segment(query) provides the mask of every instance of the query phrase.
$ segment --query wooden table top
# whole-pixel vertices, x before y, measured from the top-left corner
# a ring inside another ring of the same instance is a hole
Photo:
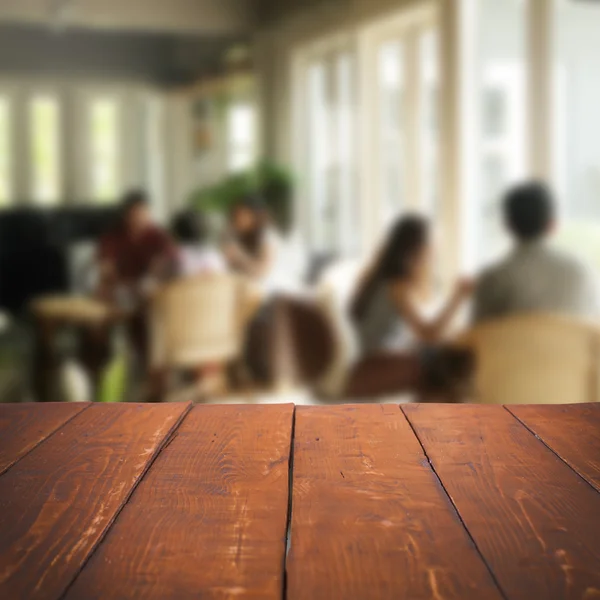
[[[185,599],[189,598],[318,599],[587,599],[600,598],[600,405],[543,406],[381,405],[298,407],[291,405],[103,405],[44,404],[38,405],[0,405],[0,599]]]

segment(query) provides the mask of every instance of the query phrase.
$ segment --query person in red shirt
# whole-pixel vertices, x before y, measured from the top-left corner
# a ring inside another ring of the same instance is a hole
[[[121,216],[118,226],[101,238],[99,248],[100,276],[101,293],[109,298],[112,294],[129,295],[129,301],[137,301],[145,295],[145,290],[152,280],[162,279],[171,273],[177,257],[176,246],[167,233],[154,223],[150,212],[146,195],[143,191],[134,191],[127,194],[123,202]]]
[[[122,204],[121,215],[117,226],[102,237],[99,243],[99,282],[98,293],[102,299],[116,304],[131,314],[129,329],[132,344],[142,361],[144,367],[147,367],[148,345],[148,331],[146,321],[146,305],[156,286],[174,273],[177,259],[177,251],[176,246],[168,234],[153,222],[145,191],[136,190],[126,194]]]

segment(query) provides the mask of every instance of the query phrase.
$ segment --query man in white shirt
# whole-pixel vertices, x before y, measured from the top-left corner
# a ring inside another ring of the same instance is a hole
[[[533,182],[518,186],[508,191],[504,201],[504,215],[505,223],[515,242],[512,252],[499,263],[485,271],[480,277],[476,287],[474,309],[474,315],[477,322],[520,312],[553,312],[588,318],[597,318],[600,314],[600,296],[595,274],[591,268],[576,258],[554,247],[548,239],[554,228],[555,220],[555,204],[549,189],[541,183]]]

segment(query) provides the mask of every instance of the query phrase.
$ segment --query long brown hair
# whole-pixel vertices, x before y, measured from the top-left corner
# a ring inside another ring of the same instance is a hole
[[[428,243],[430,232],[430,225],[427,219],[418,215],[407,215],[399,219],[392,228],[378,259],[360,285],[355,295],[350,308],[351,317],[356,322],[363,319],[374,295],[381,283],[409,277],[411,262]]]

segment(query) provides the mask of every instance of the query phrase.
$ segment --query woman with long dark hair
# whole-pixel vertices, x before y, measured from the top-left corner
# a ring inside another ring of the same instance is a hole
[[[239,200],[232,208],[229,215],[229,233],[224,245],[224,251],[231,269],[253,279],[262,280],[267,277],[274,261],[274,251],[268,213],[260,198],[252,196],[248,196]]]
[[[462,304],[470,295],[472,286],[470,281],[460,280],[445,305],[436,317],[430,318],[423,317],[419,308],[432,276],[433,255],[430,224],[427,219],[417,215],[408,215],[399,219],[392,228],[384,246],[361,280],[351,306],[351,316],[358,334],[361,358],[352,375],[349,394],[363,395],[367,389],[371,394],[392,392],[422,386],[427,371],[440,365],[440,352],[437,350]],[[450,353],[451,362],[456,358]]]
[[[383,350],[395,350],[412,340],[433,344],[441,340],[461,305],[471,292],[471,283],[462,280],[458,282],[449,300],[438,316],[429,320],[422,317],[417,307],[431,278],[432,255],[431,228],[428,220],[420,216],[410,215],[402,218],[393,226],[387,241],[375,262],[363,278],[352,303],[351,312],[353,320],[358,330],[363,354]]]

